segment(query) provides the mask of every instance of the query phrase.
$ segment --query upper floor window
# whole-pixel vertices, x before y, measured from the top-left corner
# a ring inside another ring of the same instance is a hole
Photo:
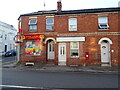
[[[30,19],[29,22],[30,26],[31,25],[37,24],[37,20],[35,19]]]
[[[12,48],[12,44],[10,44],[10,51]]]
[[[54,18],[46,18],[46,30],[52,31],[53,29],[54,22]]]
[[[0,38],[3,38],[3,36],[4,35],[0,34]]]
[[[37,30],[37,26],[36,23],[37,25],[37,20],[35,19],[30,19],[29,22],[29,30],[32,31],[36,31]]]
[[[7,40],[7,35],[5,33],[5,40]]]
[[[98,17],[98,23],[99,29],[109,29],[108,21],[108,17],[106,16],[100,16],[102,17]]]
[[[77,18],[69,18],[69,31],[77,31]]]

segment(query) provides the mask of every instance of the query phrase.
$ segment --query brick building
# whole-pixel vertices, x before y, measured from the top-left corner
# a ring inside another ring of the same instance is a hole
[[[118,42],[118,37],[120,33],[118,30],[118,13],[120,9],[118,7],[110,8],[102,8],[90,9],[74,10],[62,11],[61,8],[61,1],[57,2],[57,10],[41,11],[25,14],[20,15],[19,19],[19,35],[18,35],[20,43],[20,56],[19,58],[21,63],[31,62],[38,63],[43,63],[45,64],[51,62],[55,64],[56,65],[109,65],[111,66],[118,65],[118,57],[119,57],[118,53],[119,49]]]

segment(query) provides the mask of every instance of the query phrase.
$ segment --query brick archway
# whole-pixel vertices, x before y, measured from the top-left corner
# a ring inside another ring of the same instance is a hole
[[[56,40],[54,38],[50,37],[45,39],[45,44],[47,44],[47,41],[52,40],[53,40],[56,45]]]
[[[100,43],[101,56],[101,62],[102,64],[100,65],[105,66],[111,66],[111,57],[110,48],[110,44],[112,44],[112,41],[108,38],[101,38],[98,43],[99,45]]]
[[[109,42],[111,44],[113,44],[111,40],[108,38],[101,38],[98,43],[98,44],[102,44],[100,43],[105,40]]]

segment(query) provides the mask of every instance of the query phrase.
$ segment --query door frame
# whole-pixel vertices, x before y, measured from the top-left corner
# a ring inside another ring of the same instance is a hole
[[[102,63],[107,63],[110,64],[110,62],[111,60],[110,60],[110,45],[108,41],[107,42],[104,42],[103,40],[101,44],[101,61]],[[107,59],[108,62],[105,62],[105,60],[104,59]],[[108,48],[104,51],[105,48]],[[103,55],[106,54],[106,55]],[[105,57],[104,56],[105,56]],[[103,58],[104,57],[104,58]]]
[[[47,48],[47,60],[51,60],[51,61],[55,59],[55,51],[54,48],[55,50],[54,45],[55,47],[54,42],[52,39],[50,43],[48,39]],[[53,44],[53,48],[51,48],[54,52],[53,53],[53,59],[50,59],[49,54],[50,56],[50,51],[49,53],[50,48],[48,48],[51,46],[48,46],[52,44],[51,43]]]
[[[67,61],[67,56],[66,47],[66,43],[58,43],[58,65],[66,65]],[[60,51],[60,45],[63,45],[65,48],[64,47],[65,51],[65,59],[63,60],[60,59],[61,55],[60,57],[60,53],[61,49]]]
[[[107,41],[109,46],[108,45],[109,50],[108,55],[109,53],[109,64],[107,64],[111,66],[111,55],[110,50],[111,52],[110,45],[111,43],[112,45],[112,41],[108,38],[101,38],[98,43],[99,45],[100,43],[100,51],[102,51],[101,49],[102,47],[102,43],[103,41]],[[104,64],[102,62],[102,52],[101,53],[101,62],[102,64],[100,65],[104,66]]]

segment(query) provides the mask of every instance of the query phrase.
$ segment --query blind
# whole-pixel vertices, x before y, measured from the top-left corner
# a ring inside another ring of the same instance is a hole
[[[108,17],[98,17],[98,23],[108,23]]]

